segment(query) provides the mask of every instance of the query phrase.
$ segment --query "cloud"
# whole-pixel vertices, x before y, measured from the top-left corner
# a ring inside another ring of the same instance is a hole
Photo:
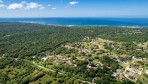
[[[21,3],[14,3],[7,6],[7,9],[11,9],[16,10],[14,9],[26,10],[38,8],[39,9],[44,9],[45,7],[38,3],[34,2],[27,3],[26,1],[22,1]]]
[[[3,5],[3,0],[0,0],[0,8],[6,8],[7,7],[4,3]]]
[[[52,10],[56,10],[56,8],[52,8]]]
[[[23,9],[23,4],[19,4],[15,3],[14,4],[10,4],[7,8],[8,9]]]
[[[6,6],[7,5],[1,4],[0,3],[0,8],[5,8]]]
[[[0,3],[3,3],[3,0],[0,0]]]
[[[77,1],[72,1],[68,3],[65,7],[66,8],[68,8],[70,6],[75,5],[80,3]]]
[[[38,8],[42,8],[44,7],[40,4],[33,2],[27,4],[26,9],[31,9]]]
[[[68,3],[70,4],[68,5],[75,5],[79,3],[78,1],[73,1]]]
[[[45,7],[41,7],[38,9],[42,10],[46,8]]]
[[[27,4],[27,2],[26,1],[22,1],[21,4]]]

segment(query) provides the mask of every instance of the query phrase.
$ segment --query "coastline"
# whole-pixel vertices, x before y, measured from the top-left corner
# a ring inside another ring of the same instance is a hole
[[[100,27],[109,26],[119,27],[128,28],[148,28],[148,18],[96,18],[98,17],[94,18],[96,17],[92,18],[85,17],[77,18],[79,17],[75,18],[74,17],[72,18],[61,18],[56,17],[54,18],[0,18],[0,22],[16,22],[31,23],[35,23],[45,25],[49,25],[62,26],[66,26],[70,27],[75,26],[102,26]]]
[[[139,26],[135,25],[131,26],[127,25],[122,26],[124,25],[120,26],[122,25],[113,26],[115,25],[69,25],[55,24],[49,24],[40,22],[26,21],[18,21],[16,22],[0,22],[1,23],[25,23],[38,24],[43,25],[56,26],[60,26],[73,27],[83,27],[88,26],[86,27],[90,26],[91,28],[91,26],[98,27],[115,27],[128,28],[148,28],[148,26]]]

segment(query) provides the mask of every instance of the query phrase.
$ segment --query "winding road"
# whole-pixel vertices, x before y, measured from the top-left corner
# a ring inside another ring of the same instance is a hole
[[[37,64],[37,63],[34,62],[34,60],[33,60],[33,64],[37,66],[37,67],[42,69],[46,71],[56,72],[56,71],[42,66]],[[58,74],[64,74],[59,72],[58,72]]]
[[[37,64],[37,62],[36,64],[34,60],[33,59],[33,64],[37,66],[37,67],[42,69],[46,71],[56,72],[56,71],[42,66]],[[85,81],[78,79],[78,81],[80,81],[84,83],[92,84],[96,84],[97,83],[88,82],[90,81]],[[58,74],[64,75],[63,74],[63,73],[58,72]]]

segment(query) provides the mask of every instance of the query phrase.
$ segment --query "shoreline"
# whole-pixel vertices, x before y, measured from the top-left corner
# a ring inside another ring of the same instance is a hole
[[[60,26],[73,27],[83,27],[88,26],[86,27],[90,26],[91,28],[91,26],[98,27],[116,27],[129,28],[148,28],[148,26],[140,26],[136,25],[130,26],[132,25],[69,25],[55,24],[49,24],[40,22],[26,21],[21,21],[11,22],[7,21],[9,22],[0,22],[1,23],[25,23],[38,24],[43,25],[56,26]]]

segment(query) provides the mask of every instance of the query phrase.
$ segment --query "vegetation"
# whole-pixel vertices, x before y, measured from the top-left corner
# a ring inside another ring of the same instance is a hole
[[[148,80],[145,71],[147,70],[148,40],[148,29],[140,28],[132,28],[112,27],[106,26],[108,27],[90,26],[74,26],[70,27],[66,26],[42,25],[41,24],[21,23],[0,23],[0,83],[5,84],[41,84],[86,84],[90,83],[103,84],[123,84],[142,83],[146,84]],[[133,69],[138,68],[134,71],[138,74],[135,74],[131,77],[129,68]]]

